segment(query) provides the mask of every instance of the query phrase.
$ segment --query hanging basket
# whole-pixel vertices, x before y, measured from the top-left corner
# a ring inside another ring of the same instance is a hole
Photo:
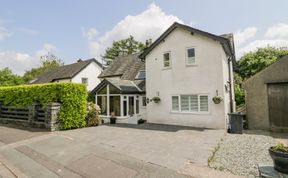
[[[154,103],[158,103],[162,100],[158,97],[154,97],[149,101],[154,101]]]
[[[220,102],[223,101],[223,98],[220,96],[216,96],[212,98],[213,102],[216,104],[222,103]]]

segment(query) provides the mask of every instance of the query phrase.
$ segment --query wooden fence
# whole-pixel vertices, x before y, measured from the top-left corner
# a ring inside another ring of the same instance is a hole
[[[4,106],[0,104],[0,122],[5,123],[13,123],[22,124],[20,125],[35,127],[40,128],[44,128],[48,129],[52,131],[57,130],[59,126],[58,115],[58,114],[60,110],[60,104],[58,103],[51,103],[44,107],[38,104],[33,104],[32,106],[26,107]]]

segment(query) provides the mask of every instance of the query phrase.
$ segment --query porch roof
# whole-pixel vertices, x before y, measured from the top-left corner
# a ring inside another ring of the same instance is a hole
[[[146,85],[142,83],[146,81],[134,81],[136,82],[129,80],[125,80],[118,78],[106,78],[91,92],[94,94],[95,94],[99,91],[104,87],[108,85],[108,84],[112,85],[118,89],[121,94],[141,94],[145,93],[145,91],[141,89]]]

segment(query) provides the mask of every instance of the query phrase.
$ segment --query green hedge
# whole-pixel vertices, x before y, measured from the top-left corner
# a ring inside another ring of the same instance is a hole
[[[56,102],[61,103],[61,108],[59,116],[60,120],[60,129],[67,129],[78,128],[86,126],[85,118],[86,114],[87,98],[87,91],[86,86],[82,84],[68,83],[50,83],[48,84],[26,85],[15,86],[11,87],[0,87],[0,102],[8,106],[29,106],[35,103],[39,103],[43,105],[46,105],[52,102]]]

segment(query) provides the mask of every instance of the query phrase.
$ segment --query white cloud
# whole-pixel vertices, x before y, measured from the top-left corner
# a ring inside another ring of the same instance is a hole
[[[44,44],[42,49],[35,52],[35,54],[33,55],[27,53],[23,53],[14,51],[0,51],[0,69],[7,67],[11,69],[14,73],[21,75],[27,70],[32,69],[30,68],[35,67],[40,64],[40,56],[43,55],[44,55],[50,52],[55,52],[56,48],[54,45],[46,43],[47,44]]]
[[[0,24],[0,41],[6,38],[11,36],[12,34],[12,33],[7,31],[5,27],[4,29],[3,25],[2,27],[0,22]]]
[[[269,28],[268,29],[265,35],[265,37],[270,38],[275,38],[282,39],[280,38],[288,39],[288,24],[280,23],[278,24],[277,24]]]
[[[36,36],[40,33],[32,29],[26,28],[20,28],[19,31],[28,35],[32,36]]]
[[[129,37],[129,35],[133,35],[136,40],[144,42],[150,38],[154,40],[169,27],[172,23],[176,21],[182,23],[182,22],[178,17],[171,15],[166,14],[160,7],[152,3],[148,7],[146,10],[139,14],[135,15],[129,15],[127,16],[117,24],[115,25],[113,29],[107,32],[95,40],[92,40],[86,31],[85,35],[89,40],[89,46],[90,54],[95,57],[99,57],[99,56],[104,54],[106,48],[111,45],[113,41],[117,41]],[[92,33],[92,34],[94,38],[94,33]],[[94,31],[98,32],[96,29]]]
[[[94,40],[97,36],[98,35],[98,31],[94,28],[90,28],[86,30],[84,27],[81,28],[83,36],[87,38],[89,40]]]
[[[36,57],[39,58],[44,55],[49,54],[47,53],[52,53],[56,52],[57,48],[53,45],[48,43],[46,43],[42,46],[44,47],[36,52]]]
[[[257,31],[257,28],[255,27],[249,27],[245,29],[241,31],[242,30],[239,30],[234,34],[235,46],[239,46],[244,43],[248,41],[246,40],[248,40],[254,37]]]
[[[247,45],[243,47],[238,49],[237,52],[238,55],[236,56],[240,57],[246,53],[257,50],[257,48],[261,48],[269,46],[274,47],[288,47],[288,40],[279,39],[275,39],[273,40],[257,40],[253,41]]]
[[[256,28],[255,27],[251,28],[251,27],[247,28],[242,31],[236,31],[235,36],[236,56],[238,59],[246,53],[257,50],[257,48],[261,48],[269,46],[274,47],[288,47],[288,24],[285,24],[281,23],[279,24],[273,25],[270,27],[268,27],[266,33],[261,37],[252,41],[251,42],[251,38],[255,36],[257,31],[255,30]],[[246,43],[246,45],[242,44]],[[252,29],[255,28],[254,30]]]

